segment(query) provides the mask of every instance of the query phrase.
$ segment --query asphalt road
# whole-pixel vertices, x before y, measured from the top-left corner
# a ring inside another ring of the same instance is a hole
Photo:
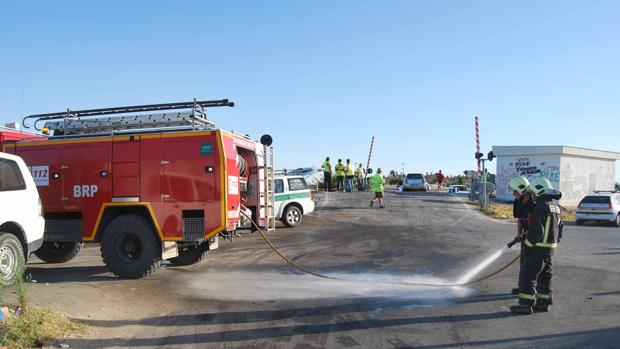
[[[306,217],[298,228],[282,228],[268,235],[283,252],[305,267],[347,280],[328,280],[299,274],[287,266],[255,234],[231,241],[220,241],[220,248],[209,255],[205,263],[189,267],[167,267],[142,280],[119,280],[105,270],[96,245],[90,246],[75,260],[59,265],[44,264],[33,258],[28,268],[36,283],[29,284],[31,298],[37,303],[62,310],[71,317],[85,321],[91,327],[85,337],[67,341],[74,348],[131,347],[202,348],[363,348],[449,348],[472,347],[505,348],[619,348],[620,343],[620,228],[568,226],[554,261],[554,306],[551,312],[516,317],[507,310],[517,299],[508,293],[516,284],[518,266],[514,265],[495,277],[470,287],[434,287],[398,284],[403,283],[445,283],[456,279],[487,256],[498,250],[512,238],[516,229],[514,224],[485,217],[455,196],[445,193],[408,193],[386,192],[386,209],[368,208],[370,193],[331,193],[321,199],[315,214]],[[498,259],[486,272],[499,267],[517,253],[512,251]]]

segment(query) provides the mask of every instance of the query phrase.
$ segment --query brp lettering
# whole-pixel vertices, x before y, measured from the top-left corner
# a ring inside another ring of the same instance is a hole
[[[74,196],[75,198],[84,197],[94,197],[95,193],[98,192],[98,186],[96,185],[74,185]]]

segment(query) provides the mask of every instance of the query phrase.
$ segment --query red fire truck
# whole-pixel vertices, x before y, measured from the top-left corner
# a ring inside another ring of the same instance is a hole
[[[245,136],[218,130],[206,116],[206,108],[235,105],[225,99],[218,100],[94,109],[34,115],[24,118],[23,124],[32,119],[37,130],[42,123],[49,136],[6,140],[2,144],[3,151],[21,156],[30,168],[43,201],[45,220],[44,245],[34,254],[48,263],[65,262],[77,256],[84,242],[99,242],[102,257],[108,269],[119,277],[140,278],[152,273],[164,258],[177,265],[189,265],[197,262],[218,245],[218,237],[233,237],[242,222],[240,210],[246,209],[258,223],[269,230],[274,228],[272,184],[273,176],[273,150],[270,136],[264,135],[259,143]]]

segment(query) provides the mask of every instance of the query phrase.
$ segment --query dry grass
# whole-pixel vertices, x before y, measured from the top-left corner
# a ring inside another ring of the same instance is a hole
[[[513,211],[512,204],[495,202],[489,204],[486,214],[494,218],[499,219],[513,219]],[[566,222],[575,222],[575,210],[571,208],[563,208],[562,213],[562,220]]]
[[[500,203],[492,203],[487,206],[487,210],[486,214],[494,218],[499,219],[506,219],[513,218],[513,212],[512,205]]]
[[[74,336],[85,331],[87,326],[75,322],[69,319],[61,313],[57,311],[44,308],[32,307],[24,278],[24,271],[20,269],[15,280],[15,284],[17,299],[20,305],[20,312],[17,312],[0,324],[0,346],[15,349],[39,347],[46,343],[60,341],[70,336]],[[0,300],[5,290],[0,286]]]
[[[44,343],[58,341],[85,331],[85,325],[80,324],[72,321],[57,311],[40,308],[30,307],[19,315],[12,318],[4,325],[0,326],[0,343],[9,348],[16,349],[38,347],[42,346]]]

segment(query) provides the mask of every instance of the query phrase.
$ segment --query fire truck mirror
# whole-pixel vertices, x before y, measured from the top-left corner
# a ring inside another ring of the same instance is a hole
[[[260,141],[260,143],[266,146],[270,146],[271,145],[273,141],[272,137],[268,134],[264,134],[266,135],[261,136]]]
[[[214,167],[212,166],[206,166],[205,169],[205,173],[213,173],[214,171]]]

